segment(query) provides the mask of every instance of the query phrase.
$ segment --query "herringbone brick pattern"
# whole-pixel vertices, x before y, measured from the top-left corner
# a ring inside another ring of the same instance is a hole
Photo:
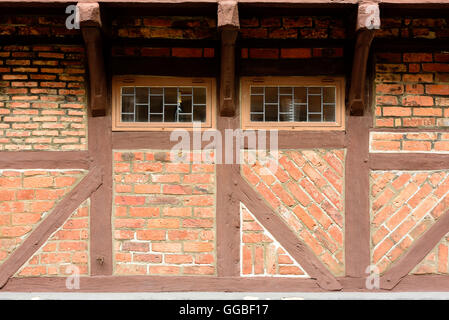
[[[274,238],[255,218],[243,204],[241,204],[240,212],[241,222],[241,274],[244,276],[284,276],[309,277],[303,269],[285,250]]]
[[[79,275],[89,275],[89,200],[82,204],[60,228],[50,236],[48,240],[29,260],[15,275],[17,277],[42,276],[66,276],[74,272],[67,267],[76,266],[79,270]]]
[[[371,236],[372,262],[378,266],[381,272],[385,271],[394,262],[410,247],[412,243],[422,235],[443,213],[449,209],[449,171],[373,171],[371,175]]]
[[[310,248],[329,269],[335,275],[344,275],[344,251],[343,247],[344,239],[344,169],[345,151],[340,149],[315,149],[313,150],[281,150],[277,156],[277,170],[274,165],[263,164],[259,161],[253,161],[254,154],[250,151],[245,153],[245,162],[242,166],[243,175],[248,181],[263,197],[269,204],[284,220],[291,228]]]

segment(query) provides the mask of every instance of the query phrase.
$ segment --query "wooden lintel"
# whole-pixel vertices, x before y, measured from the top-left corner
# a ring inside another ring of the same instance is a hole
[[[84,201],[88,199],[91,195],[102,183],[103,171],[98,167],[94,167],[81,181],[75,188],[66,195],[64,199],[59,202],[53,210],[36,228],[8,258],[0,267],[0,289],[6,284],[9,278],[13,276],[28,260],[70,216]]]
[[[89,71],[90,99],[90,109],[92,116],[105,116],[107,108],[107,89],[103,50],[101,30],[102,25],[101,21],[99,5],[98,3],[78,3],[77,6],[79,11],[80,23],[82,33],[86,48]]]
[[[361,116],[364,114],[365,104],[365,83],[367,63],[371,44],[375,34],[375,30],[380,28],[380,20],[379,7],[377,3],[369,2],[371,3],[359,3],[356,30],[357,31],[351,79],[348,105],[351,115],[357,116]]]
[[[89,169],[93,160],[90,159],[87,151],[65,151],[61,152],[57,151],[2,151],[0,154],[0,169]]]

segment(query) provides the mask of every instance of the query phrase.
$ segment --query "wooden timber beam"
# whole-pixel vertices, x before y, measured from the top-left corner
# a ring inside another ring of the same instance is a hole
[[[56,206],[53,210],[35,229],[9,257],[0,267],[0,289],[8,282],[9,278],[13,276],[33,255],[64,222],[69,218],[71,214],[101,186],[103,177],[103,171],[98,167],[93,167],[87,175],[82,179],[80,183],[75,186]]]
[[[217,24],[220,33],[221,41],[221,62],[220,85],[220,97],[219,110],[221,116],[232,117],[236,114],[236,99],[235,76],[235,45],[239,28],[239,23],[238,6],[237,1],[225,0],[223,1],[219,1],[218,5]]]
[[[417,240],[413,244],[407,252],[396,262],[393,265],[380,279],[380,285],[382,289],[392,290],[403,278],[407,276],[412,269],[421,262],[438,243],[449,231],[449,211],[447,211]]]
[[[359,3],[356,30],[356,40],[351,79],[348,105],[351,115],[358,116],[362,116],[365,108],[365,84],[367,63],[371,44],[375,34],[375,30],[380,28],[380,16],[378,4],[373,2],[367,2],[365,3]]]
[[[90,97],[90,109],[93,117],[100,116],[105,116],[107,107],[107,88],[105,70],[101,31],[101,25],[100,8],[98,2],[90,3],[79,2],[77,6],[79,14],[81,29],[86,48],[89,71]]]
[[[303,268],[311,278],[316,279],[318,285],[323,289],[333,291],[342,289],[341,285],[337,280],[304,242],[297,237],[297,236],[281,218],[263,201],[261,197],[244,179],[239,172],[234,172],[232,179],[236,193],[240,197],[240,201],[244,204],[263,226]]]

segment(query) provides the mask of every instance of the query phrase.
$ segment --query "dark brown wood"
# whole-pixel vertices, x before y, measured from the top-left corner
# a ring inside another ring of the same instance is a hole
[[[0,267],[0,288],[4,286],[10,277],[14,275],[19,269],[48,239],[70,216],[77,208],[97,190],[102,183],[102,179],[103,173],[100,168],[94,167],[65,197],[64,199],[60,201],[52,211],[23,242],[8,258]]]
[[[248,291],[263,292],[285,292],[289,291],[293,292],[297,291],[306,292],[320,292],[325,291],[317,285],[315,280],[309,279],[254,277],[255,278],[232,277],[218,277],[196,276],[191,277],[167,276],[99,276],[95,277],[80,277],[80,289],[76,292],[180,292],[184,291],[199,292],[244,292]],[[25,291],[34,292],[74,292],[66,288],[66,278],[60,277],[48,277],[46,278],[12,278],[8,283],[0,292],[21,292]]]
[[[441,216],[420,238],[415,241],[406,253],[395,262],[389,270],[387,270],[380,280],[381,288],[390,290],[396,286],[411,270],[423,260],[426,256],[449,231],[449,211]]]
[[[348,102],[350,113],[352,115],[362,116],[365,109],[366,92],[365,82],[366,84],[366,71],[367,65],[371,42],[373,41],[375,30],[363,29],[357,32],[353,63]]]
[[[371,170],[432,170],[449,169],[449,154],[419,153],[370,153],[369,158],[369,166]]]
[[[242,177],[239,173],[233,175],[232,180],[235,186],[236,192],[241,201],[258,220],[273,236],[283,247],[303,268],[311,278],[315,279],[320,287],[327,290],[341,290],[341,285],[336,279],[315,255],[304,242],[300,240],[297,236],[278,215],[274,213],[272,209],[266,204],[262,198]]]
[[[239,276],[240,272],[240,200],[238,191],[234,185],[238,182],[231,177],[240,174],[240,164],[220,164],[216,166],[216,181],[217,185],[216,202],[217,200],[216,209],[217,247],[217,272],[218,276]],[[227,117],[219,117],[217,129],[222,133],[223,143],[223,147],[225,144],[225,129],[235,129],[239,127],[239,120],[237,117],[233,118]]]
[[[278,149],[300,149],[323,148],[344,148],[346,145],[346,135],[345,131],[293,131],[283,130],[278,132]],[[267,140],[267,145],[269,145]]]
[[[219,111],[221,116],[233,117],[236,112],[235,108],[236,90],[235,85],[236,81],[235,76],[235,55],[236,47],[235,45],[238,33],[238,30],[233,27],[226,26],[220,31],[221,39],[221,62],[220,85],[220,94]]]
[[[111,275],[113,271],[112,244],[112,227],[111,223],[112,207],[112,187],[113,183],[112,160],[112,149],[111,114],[104,117],[93,117],[89,116],[89,152],[91,157],[94,161],[95,165],[100,166],[104,172],[103,184],[93,194],[91,198],[90,219],[90,259],[91,275]]]
[[[348,106],[351,115],[362,116],[365,109],[366,91],[366,72],[371,43],[375,34],[375,30],[380,28],[380,17],[378,4],[373,2],[359,2],[356,29],[357,33],[354,51],[353,63],[348,102]]]
[[[345,166],[345,259],[346,275],[350,277],[361,277],[366,276],[365,271],[370,264],[370,222],[369,199],[369,168],[368,164],[369,146],[369,135],[370,117],[357,117],[349,116],[347,124],[347,152]]]
[[[0,154],[0,169],[89,169],[91,162],[87,151],[69,151],[65,152],[51,151],[16,151],[12,152],[2,151]]]
[[[78,3],[77,5],[79,12],[81,29],[86,48],[89,71],[90,101],[90,108],[92,116],[105,116],[107,108],[107,89],[103,49],[101,30],[101,21],[99,3]]]

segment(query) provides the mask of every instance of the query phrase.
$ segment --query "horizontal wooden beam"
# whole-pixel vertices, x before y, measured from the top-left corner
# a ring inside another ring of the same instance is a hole
[[[91,164],[91,160],[87,151],[30,151],[15,151],[11,152],[3,151],[0,154],[0,169],[89,169]]]
[[[406,253],[398,260],[392,266],[380,279],[381,288],[389,290],[393,288],[416,266],[424,259],[427,255],[449,231],[449,211],[441,216],[419,239],[415,241]]]
[[[449,154],[419,153],[369,153],[369,166],[371,170],[434,170],[449,169]]]
[[[52,211],[7,259],[0,267],[0,288],[6,284],[9,278],[13,276],[28,260],[70,216],[84,201],[88,199],[93,192],[102,184],[102,170],[97,167],[94,167],[59,203],[55,207]]]

